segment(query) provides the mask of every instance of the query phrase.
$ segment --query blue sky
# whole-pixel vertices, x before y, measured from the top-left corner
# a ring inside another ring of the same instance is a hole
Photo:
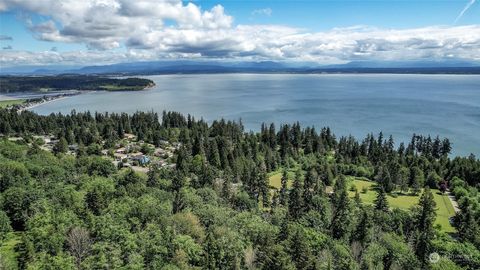
[[[273,23],[306,28],[313,31],[327,30],[336,27],[346,27],[354,25],[367,25],[391,28],[408,28],[435,25],[448,25],[453,23],[457,15],[469,1],[455,0],[384,0],[368,1],[352,0],[348,1],[342,0],[313,0],[287,1],[283,0],[271,1],[255,1],[251,0],[241,1],[227,1],[220,2],[225,7],[226,11],[234,16],[239,23]],[[480,4],[472,6],[471,10],[463,17],[459,24],[475,24],[480,23]],[[270,8],[272,12],[271,16],[251,16],[252,10]],[[216,1],[201,1],[195,1],[200,5],[208,8],[220,3]]]
[[[90,62],[115,62],[188,58],[308,61],[327,63],[347,62],[354,60],[400,60],[402,46],[409,46],[416,50],[407,56],[407,60],[424,59],[459,59],[479,61],[480,41],[480,1],[471,0],[361,1],[286,1],[282,0],[270,1],[220,1],[140,0],[133,4],[123,0],[42,0],[20,1],[0,0],[0,65],[7,66],[22,64],[86,64]],[[470,2],[470,6],[456,24],[455,19]],[[75,59],[79,54],[84,60]]]

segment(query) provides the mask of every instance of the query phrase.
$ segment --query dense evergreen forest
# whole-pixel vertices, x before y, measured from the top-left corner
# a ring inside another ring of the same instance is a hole
[[[24,92],[39,91],[45,91],[78,90],[95,90],[118,91],[124,91],[141,90],[154,85],[154,82],[148,79],[138,78],[128,78],[122,79],[97,76],[75,75],[60,75],[58,76],[0,76],[0,93]]]
[[[413,134],[410,143],[395,144],[393,138],[370,134],[360,141],[352,137],[336,137],[328,127],[318,130],[295,123],[278,126],[264,124],[259,132],[246,132],[241,122],[221,120],[209,123],[173,112],[165,112],[160,116],[153,112],[138,112],[132,115],[73,112],[69,115],[54,114],[41,116],[28,111],[0,110],[0,167],[0,264],[6,269],[480,269],[480,196],[478,192],[480,181],[480,161],[473,155],[466,157],[449,157],[452,146],[448,139]],[[174,156],[176,167],[152,166],[148,173],[140,173],[127,168],[120,169],[100,154],[99,149],[109,149],[128,133],[134,133],[139,140],[159,146],[165,141],[176,142],[180,145]],[[433,198],[434,193],[452,191],[461,209],[452,220],[456,233],[446,233],[434,224],[437,206]],[[350,177],[361,177],[375,182],[377,195],[374,204],[363,203],[357,190],[354,198],[348,194]],[[407,211],[390,206],[385,196],[397,192],[411,193],[420,196],[419,203]],[[40,141],[32,136],[43,134],[60,138],[53,152],[42,150]],[[281,188],[270,186],[268,174],[282,171]],[[66,154],[68,145],[78,144],[75,154]]]

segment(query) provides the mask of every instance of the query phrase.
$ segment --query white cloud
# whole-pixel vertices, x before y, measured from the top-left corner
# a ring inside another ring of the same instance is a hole
[[[42,0],[36,1],[0,0],[0,7],[4,10],[16,8],[25,11],[46,16],[46,20],[35,24],[26,18],[26,24],[37,39],[58,42],[85,43],[90,50],[75,52],[58,52],[50,51],[37,53],[11,50],[1,52],[0,65],[65,63],[82,64],[165,59],[186,58],[306,61],[313,61],[321,63],[340,63],[355,60],[410,60],[427,59],[431,60],[452,59],[480,60],[480,25],[460,26],[436,26],[402,30],[373,28],[364,26],[340,28],[319,32],[309,32],[302,29],[276,25],[234,25],[232,17],[226,14],[224,8],[219,5],[205,11],[193,3],[184,4],[179,0],[140,0],[136,1],[122,0],[94,0],[74,1]]]
[[[0,56],[0,66],[5,67],[23,65],[47,65],[51,64],[80,65],[89,65],[93,63],[105,63],[105,64],[132,60],[129,59],[127,54],[105,51],[95,51],[91,50],[85,51],[79,51],[65,52],[61,53],[52,51],[35,52],[23,51],[9,50],[1,53]]]
[[[49,41],[85,43],[89,48],[104,49],[110,49],[118,47],[128,38],[145,35],[153,31],[165,28],[164,23],[169,20],[175,22],[175,29],[217,29],[230,27],[233,21],[232,17],[225,14],[222,6],[217,5],[210,10],[204,11],[194,4],[190,3],[185,5],[179,0],[138,0],[134,1],[128,0],[84,0],[80,1],[72,0],[44,0],[32,1],[10,0],[1,0],[0,6],[4,10],[15,9],[50,17],[50,20],[35,24],[30,19],[26,19],[26,24],[37,39]]]
[[[259,9],[253,10],[251,14],[255,16],[256,15],[260,15],[271,16],[272,14],[272,9],[270,8],[262,8],[264,9]]]

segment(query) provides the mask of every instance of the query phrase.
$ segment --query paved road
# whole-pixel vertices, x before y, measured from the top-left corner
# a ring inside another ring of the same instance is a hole
[[[449,191],[447,191],[447,195],[451,202],[455,212],[456,213],[460,212],[460,210],[458,204],[454,195]]]

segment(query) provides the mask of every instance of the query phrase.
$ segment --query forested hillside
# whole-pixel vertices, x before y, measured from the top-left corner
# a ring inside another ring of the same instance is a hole
[[[392,137],[371,134],[359,141],[352,137],[337,137],[327,128],[318,130],[295,123],[291,125],[262,125],[260,132],[245,132],[241,122],[219,120],[210,124],[175,112],[165,112],[160,116],[152,112],[138,112],[132,115],[122,114],[78,113],[74,111],[69,115],[54,114],[42,116],[26,111],[0,110],[0,210],[0,269],[440,269],[480,269],[480,198],[478,191],[480,180],[480,161],[474,156],[449,158],[452,146],[447,138],[414,135],[409,143],[396,146]],[[146,173],[115,165],[105,152],[113,150],[127,134],[134,134],[137,141],[161,146],[168,142],[178,146],[172,158],[176,166],[150,165]],[[448,233],[439,225],[435,225],[438,206],[433,198],[449,191],[456,197],[460,210],[451,221],[456,231]],[[371,182],[376,192],[374,204],[361,201],[361,190],[352,190],[351,179]],[[418,196],[418,202],[410,210],[390,206],[387,196]],[[34,135],[54,136],[58,141],[52,151],[44,150],[43,141]],[[274,185],[270,176],[275,173],[282,173],[279,187]]]

